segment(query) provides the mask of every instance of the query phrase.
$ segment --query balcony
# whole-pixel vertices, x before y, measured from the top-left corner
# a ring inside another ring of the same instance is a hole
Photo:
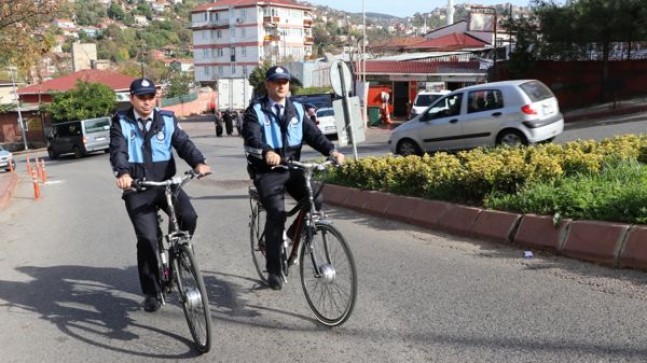
[[[306,36],[304,39],[304,44],[306,45],[310,45],[314,44],[314,37],[310,36]]]
[[[191,27],[190,28],[195,30],[196,29],[214,28],[219,27],[227,27],[228,25],[227,21],[220,19],[222,20],[213,20],[196,22],[192,23]]]
[[[281,20],[280,17],[276,16],[264,16],[263,20],[264,24],[276,24],[280,23]]]
[[[278,35],[266,35],[263,39],[264,42],[280,41],[281,39],[282,38]]]
[[[303,24],[304,28],[311,28],[313,25],[313,19],[311,18],[304,18],[304,22]]]

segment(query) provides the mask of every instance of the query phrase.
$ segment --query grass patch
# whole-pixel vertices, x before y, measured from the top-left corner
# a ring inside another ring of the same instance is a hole
[[[583,172],[570,176],[550,181],[530,183],[514,194],[493,193],[484,199],[484,206],[488,208],[523,213],[532,213],[555,216],[557,218],[570,218],[584,220],[600,220],[627,223],[647,223],[647,166],[633,160],[620,160],[615,162],[605,164],[599,172]]]

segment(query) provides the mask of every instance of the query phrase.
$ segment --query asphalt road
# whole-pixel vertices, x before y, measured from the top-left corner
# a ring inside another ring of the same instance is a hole
[[[21,182],[9,207],[0,213],[4,237],[0,243],[0,343],[3,362],[151,362],[156,361],[243,362],[267,361],[328,362],[644,362],[647,352],[647,319],[643,311],[647,300],[647,274],[635,271],[615,270],[537,252],[533,259],[523,259],[519,248],[443,235],[396,222],[374,218],[343,209],[329,209],[329,214],[351,243],[359,273],[359,295],[355,311],[346,324],[332,330],[318,325],[307,307],[295,272],[281,293],[265,289],[259,283],[250,257],[247,227],[249,208],[246,192],[248,184],[239,137],[216,138],[206,133],[194,139],[214,168],[214,175],[186,186],[199,215],[195,249],[207,282],[216,338],[211,353],[196,357],[181,309],[171,303],[153,315],[142,311],[136,269],[134,234],[110,172],[107,155],[100,154],[79,160],[64,158],[47,163],[48,182],[41,187],[43,198],[34,202],[31,183]],[[365,144],[377,150],[380,141]]]

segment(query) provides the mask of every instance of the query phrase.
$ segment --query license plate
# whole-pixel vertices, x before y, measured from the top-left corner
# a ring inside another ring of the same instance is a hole
[[[555,109],[553,105],[551,104],[546,104],[542,105],[542,111],[543,115],[549,115],[554,113],[555,111]]]

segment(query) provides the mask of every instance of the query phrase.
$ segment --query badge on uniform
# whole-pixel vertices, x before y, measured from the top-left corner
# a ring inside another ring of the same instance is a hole
[[[165,139],[165,135],[163,131],[164,130],[161,130],[156,133],[156,137],[159,141],[163,141]]]

